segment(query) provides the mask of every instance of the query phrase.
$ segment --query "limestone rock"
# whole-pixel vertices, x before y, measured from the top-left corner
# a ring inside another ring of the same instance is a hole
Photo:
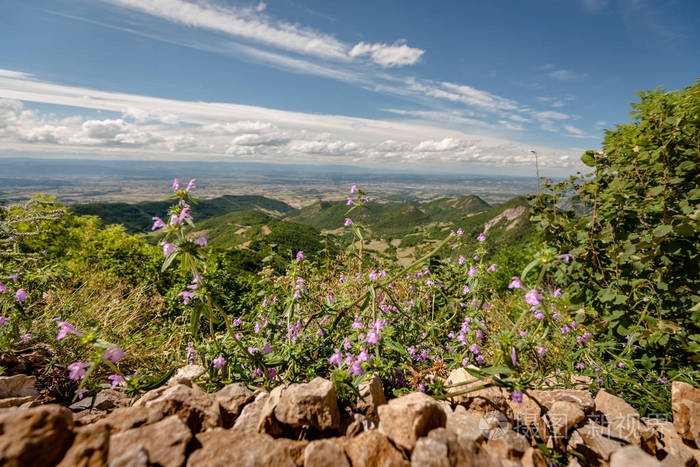
[[[324,467],[328,466],[347,467],[351,467],[344,449],[339,445],[327,439],[323,439],[309,443],[304,452],[304,461],[303,465],[306,467]]]
[[[608,430],[611,436],[626,440],[638,446],[651,453],[655,453],[656,437],[656,432],[645,425],[637,411],[630,405],[619,397],[606,390],[600,390],[595,398],[596,410],[604,414],[608,424]]]
[[[35,400],[33,396],[26,396],[22,397],[11,397],[0,399],[0,408],[4,408],[19,407],[25,404],[30,403]]]
[[[185,461],[187,445],[192,438],[192,433],[186,424],[176,415],[172,415],[156,423],[129,430],[110,436],[108,458],[110,463],[128,450],[143,447],[148,454],[148,462],[168,466],[182,466]]]
[[[233,429],[247,433],[257,433],[259,424],[261,419],[261,415],[266,402],[270,395],[267,393],[259,393],[255,400],[244,407],[233,425]]]
[[[151,463],[149,461],[148,453],[144,447],[139,444],[128,449],[109,462],[108,467],[150,467]]]
[[[538,449],[533,447],[529,447],[525,452],[520,460],[522,467],[548,467],[548,462],[542,451]],[[569,467],[573,467],[573,465],[569,463]]]
[[[557,401],[551,407],[547,414],[548,421],[545,425],[548,437],[558,440],[562,440],[573,426],[579,424],[585,419],[585,415],[582,409],[577,405],[570,402],[562,401]]]
[[[183,384],[189,386],[191,385],[194,380],[206,373],[206,369],[201,365],[190,364],[192,365],[187,365],[178,369],[171,378],[168,379],[167,385]]]
[[[157,396],[147,401],[143,406],[158,410],[165,415],[179,415],[187,424],[194,434],[206,429],[222,426],[221,408],[218,401],[195,386],[190,387],[183,384],[178,384],[168,388]]]
[[[125,431],[130,429],[152,424],[156,423],[163,419],[165,416],[161,411],[155,408],[135,407],[128,407],[126,408],[120,408],[115,410],[105,417],[101,419],[98,423],[106,425],[112,434]]]
[[[100,390],[94,397],[88,397],[76,402],[69,407],[72,411],[77,412],[84,410],[88,410],[92,407],[93,410],[106,411],[119,407],[126,407],[130,405],[131,399],[121,392],[109,389]]]
[[[624,446],[624,443],[619,442],[607,436],[608,432],[607,428],[590,422],[575,430],[569,440],[568,448],[573,449],[585,455],[588,464],[596,464],[609,461],[611,454],[620,448]]]
[[[240,414],[245,406],[254,400],[253,392],[244,385],[239,383],[234,383],[226,386],[213,394],[214,398],[218,401],[222,410],[223,426],[227,428],[232,426],[235,420]]]
[[[426,435],[433,429],[445,426],[447,417],[436,400],[425,394],[420,392],[414,392],[392,400],[387,404],[379,407],[379,430],[386,435],[400,447],[411,451],[415,445],[417,439]]]
[[[500,459],[511,459],[516,460],[521,458],[530,446],[530,444],[527,439],[522,435],[513,431],[502,431],[496,436],[490,437],[485,446],[486,450],[492,455]]]
[[[537,434],[543,437],[544,429],[544,424],[542,420],[542,411],[539,405],[532,398],[525,394],[522,395],[522,404],[511,400],[508,401],[516,431],[522,434],[527,434],[533,437]]]
[[[36,377],[22,374],[17,374],[10,376],[0,376],[0,398],[29,397],[34,397],[38,396],[38,392],[35,387],[36,383]]]
[[[275,421],[287,428],[296,429],[307,427],[311,427],[321,432],[338,428],[340,423],[340,417],[335,390],[331,381],[318,377],[307,383],[279,386],[273,389],[263,408],[259,427],[259,431],[276,435],[279,431],[274,427]]]
[[[622,448],[613,453],[610,458],[610,467],[628,467],[632,466],[639,467],[660,467],[661,463],[638,447],[630,445]]]
[[[484,439],[484,433],[480,425],[480,419],[475,416],[471,413],[467,412],[463,406],[459,405],[447,416],[446,427],[449,430],[457,434],[466,436],[478,442]]]
[[[54,465],[60,461],[70,446],[74,438],[72,414],[68,409],[57,405],[47,405],[34,408],[15,410],[0,415],[0,465],[9,466]]]
[[[417,442],[412,455],[411,465],[417,467],[488,466],[499,465],[499,461],[483,449],[471,438],[464,436],[460,436],[444,428],[437,428],[429,433],[427,437],[420,438]]]
[[[596,410],[604,414],[608,422],[617,422],[632,419],[639,419],[640,417],[637,411],[629,404],[622,399],[606,389],[602,389],[596,394],[595,401]]]
[[[586,413],[592,412],[596,405],[590,391],[567,389],[558,389],[556,390],[534,390],[528,391],[528,395],[541,405],[545,407],[548,411],[554,403],[558,401],[564,401],[572,403],[578,406]]]
[[[689,384],[682,382],[673,382],[672,387],[672,409],[674,424],[675,428],[683,439],[690,440],[694,440],[700,447],[700,389],[695,388]]]
[[[392,467],[407,466],[408,462],[404,458],[401,452],[392,445],[388,438],[377,430],[363,432],[353,438],[345,439],[343,444],[347,455],[351,461],[352,467]]]
[[[76,431],[76,435],[72,445],[68,450],[57,467],[86,467],[106,465],[109,446],[110,433],[107,425],[101,424],[101,425],[79,428]]]
[[[268,467],[272,466],[287,467],[296,467],[295,463],[284,445],[268,435],[257,433],[247,433],[236,430],[225,430],[218,429],[201,433],[196,436],[201,447],[193,452],[189,457],[187,463],[187,467],[238,467]]]
[[[381,380],[377,374],[373,374],[368,380],[362,382],[359,386],[360,399],[358,397],[357,409],[369,417],[377,417],[377,407],[386,404],[386,400]]]

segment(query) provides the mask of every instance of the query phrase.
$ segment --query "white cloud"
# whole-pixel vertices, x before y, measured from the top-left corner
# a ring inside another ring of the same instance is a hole
[[[267,8],[267,4],[265,2],[261,1],[260,1],[255,8],[256,11],[260,13],[261,12],[262,12]]]
[[[568,124],[566,124],[562,127],[569,133],[578,137],[585,136],[585,132],[582,130],[578,128]]]
[[[391,45],[377,43],[373,44],[362,42],[358,43],[350,50],[349,55],[355,57],[369,55],[373,61],[383,67],[395,67],[408,65],[412,65],[419,61],[425,51],[420,49],[407,46],[402,40]]]
[[[284,22],[273,23],[265,17],[252,10],[239,9],[208,3],[193,3],[182,0],[102,0],[112,4],[149,14],[178,24],[205,29],[299,53],[338,60],[347,60],[346,45],[329,35],[293,24]]]
[[[567,114],[561,112],[553,111],[541,111],[539,112],[534,112],[533,115],[536,118],[540,120],[565,120],[571,118],[571,116]]]
[[[580,73],[565,69],[560,69],[551,71],[546,75],[553,79],[566,82],[569,81],[579,81],[585,79],[588,75],[585,73]]]
[[[591,13],[598,13],[609,5],[609,0],[581,0],[581,3],[585,10],[589,11]]]
[[[335,162],[373,164],[405,164],[409,167],[450,168],[476,163],[484,167],[506,167],[510,169],[528,165],[527,154],[530,146],[513,141],[485,136],[483,130],[473,134],[424,123],[376,120],[334,115],[319,115],[224,103],[190,102],[59,85],[0,71],[0,151],[56,153],[55,154],[95,156],[200,160],[221,157],[241,157],[264,161],[322,163],[331,156]],[[88,118],[79,114],[65,118],[25,108],[21,101],[34,102],[104,111],[105,118]],[[565,150],[537,147],[542,157],[542,167],[569,171],[578,161],[579,149]],[[423,119],[440,118],[438,111],[402,110],[393,109],[396,113]],[[152,114],[172,116],[171,124],[152,118]],[[469,118],[457,115],[451,118]],[[135,109],[152,109],[147,112]],[[544,114],[551,118],[557,115]]]

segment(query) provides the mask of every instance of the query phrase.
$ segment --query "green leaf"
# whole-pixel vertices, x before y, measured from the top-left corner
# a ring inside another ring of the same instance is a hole
[[[663,237],[667,235],[671,232],[672,232],[673,228],[671,225],[660,225],[653,230],[653,235],[658,238]]]
[[[590,167],[594,167],[596,164],[596,162],[593,151],[586,151],[582,157],[581,156],[581,161],[586,165]]]

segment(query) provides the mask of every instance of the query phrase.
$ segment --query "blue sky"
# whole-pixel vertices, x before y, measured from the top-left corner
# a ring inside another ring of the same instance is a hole
[[[332,164],[519,174],[533,166],[530,149],[537,150],[545,175],[562,175],[576,171],[582,150],[600,147],[604,130],[626,120],[636,91],[655,88],[677,89],[691,85],[700,74],[700,2],[636,0],[446,1],[341,2],[286,0],[244,2],[225,0],[4,0],[0,2],[0,156],[234,160]]]

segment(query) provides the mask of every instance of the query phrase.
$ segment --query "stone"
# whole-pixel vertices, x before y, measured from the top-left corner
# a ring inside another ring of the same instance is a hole
[[[590,391],[567,389],[557,389],[555,390],[531,390],[527,392],[532,399],[549,410],[554,403],[558,401],[564,401],[572,403],[578,406],[586,413],[592,412],[596,406]]]
[[[546,416],[548,420],[545,424],[545,430],[549,439],[553,438],[559,441],[563,440],[567,435],[569,431],[574,425],[578,425],[585,420],[585,415],[582,409],[577,405],[570,402],[562,401],[557,401],[551,407]]]
[[[229,430],[216,429],[201,433],[195,436],[201,447],[190,454],[187,463],[187,467],[224,467],[229,466],[234,467],[238,466],[243,467],[295,467],[296,464],[283,443],[280,443],[269,435],[252,432],[242,432],[235,429]]]
[[[22,374],[18,374],[10,376],[0,376],[0,398],[29,397],[34,397],[38,396],[38,392],[36,388],[36,377]]]
[[[447,417],[437,401],[422,392],[414,392],[391,400],[388,404],[380,406],[378,410],[380,419],[379,430],[400,447],[412,451],[418,438],[425,436],[433,429],[445,426]]]
[[[278,423],[288,429],[298,429],[310,427],[321,432],[338,428],[340,424],[340,417],[335,390],[331,381],[318,377],[307,383],[278,386],[273,389],[263,408],[258,431],[265,432],[275,435],[280,433],[278,429],[273,426]]]
[[[253,392],[244,385],[239,383],[234,383],[226,386],[217,392],[213,393],[213,397],[218,401],[222,410],[223,424],[225,428],[230,428],[242,411],[244,407],[255,399]]]
[[[346,467],[350,467],[350,463],[343,448],[332,441],[325,439],[309,442],[304,452],[304,467],[324,467],[329,466]]]
[[[267,399],[270,397],[269,393],[259,393],[255,400],[244,407],[234,424],[232,429],[247,433],[257,433],[260,422],[263,409],[265,407]]]
[[[494,410],[498,410],[504,413],[509,413],[508,401],[510,400],[509,394],[502,388],[492,386],[464,394],[455,395],[451,399],[453,403],[465,405],[470,411],[482,414]],[[491,382],[491,378],[480,380],[470,374],[463,368],[458,368],[451,371],[445,383],[446,384],[448,393],[456,393],[481,386]],[[458,384],[460,385],[455,387],[448,387]]]
[[[101,466],[106,465],[109,446],[110,433],[108,427],[103,424],[94,426],[80,428],[76,429],[76,436],[72,444],[57,467],[80,467]]]
[[[357,402],[357,409],[369,417],[377,417],[377,407],[386,404],[386,400],[381,380],[377,374],[373,374],[370,378],[360,383],[359,388],[360,397]]]
[[[94,397],[88,397],[76,402],[69,407],[72,411],[76,412],[84,410],[88,410],[92,407],[93,410],[107,411],[119,407],[126,407],[130,405],[131,399],[121,392],[109,389],[100,390]]]
[[[513,431],[507,431],[499,431],[497,436],[493,436],[489,438],[485,446],[486,450],[492,455],[500,459],[520,459],[530,447],[529,441],[522,435]]]
[[[603,413],[609,423],[625,421],[631,419],[640,419],[639,413],[629,404],[622,399],[606,389],[602,389],[596,394],[595,401],[595,406],[597,411]]]
[[[276,444],[283,447],[297,466],[302,467],[304,464],[304,456],[306,448],[310,442],[306,440],[296,440],[281,438],[275,440]]]
[[[487,466],[499,465],[499,461],[482,448],[471,438],[458,435],[444,428],[438,428],[433,430],[425,437],[418,440],[412,454],[411,465],[418,467]]]
[[[466,436],[478,442],[483,440],[484,433],[480,425],[480,419],[470,413],[462,406],[458,405],[447,417],[446,426],[447,429],[457,434]]]
[[[537,436],[543,436],[544,430],[544,424],[542,420],[542,411],[539,405],[532,398],[525,394],[523,394],[521,403],[510,400],[508,402],[512,414],[512,418],[517,432],[533,438]]]
[[[74,437],[72,414],[67,408],[56,405],[47,405],[29,409],[17,409],[0,415],[0,465],[11,466],[55,465],[61,460],[73,441]]]
[[[108,412],[104,411],[94,411],[84,410],[73,414],[73,418],[75,425],[79,427],[88,425],[99,421],[108,416]]]
[[[363,432],[353,438],[345,438],[343,443],[346,453],[350,460],[353,467],[386,467],[408,465],[408,462],[404,458],[403,454],[392,445],[388,438],[377,430]]]
[[[540,449],[532,447],[528,447],[520,460],[522,467],[548,467],[548,463],[546,458]],[[572,467],[570,463],[568,467]]]
[[[192,433],[188,427],[178,415],[171,415],[156,423],[118,433],[110,436],[109,444],[108,459],[110,463],[128,450],[142,446],[148,454],[149,463],[159,464],[163,466],[180,466],[184,464],[186,456],[186,448],[192,437]]]
[[[148,453],[144,447],[140,445],[138,445],[128,449],[109,462],[108,467],[150,467],[151,463],[149,461]]]
[[[189,426],[194,434],[207,429],[222,426],[221,408],[217,400],[204,392],[197,385],[190,387],[183,384],[177,384],[169,387],[161,393],[145,402],[144,406],[158,410],[165,415],[179,415]]]
[[[472,387],[481,383],[480,381],[473,382],[476,378],[470,374],[463,368],[456,368],[450,372],[445,382],[445,386],[447,387],[447,394],[456,393]],[[457,395],[451,398],[453,402],[458,404],[463,403],[468,403],[470,398],[470,394],[460,394],[462,395]],[[455,387],[450,387],[450,386],[460,385]]]
[[[660,467],[661,463],[638,447],[631,445],[621,448],[613,453],[610,458],[610,467],[628,467],[632,466],[637,467]]]
[[[683,439],[696,442],[696,445],[700,446],[700,404],[700,389],[695,388],[688,383],[675,381],[672,385],[671,391],[672,397],[672,404],[673,422],[676,429],[679,434]]]
[[[25,396],[23,397],[11,397],[0,399],[0,408],[20,407],[24,404],[33,402],[35,397],[31,396]]]
[[[364,431],[374,430],[378,428],[378,423],[376,418],[369,419],[365,415],[358,413],[354,413],[351,418],[341,418],[340,434],[344,433],[348,437],[354,437]]]
[[[206,369],[201,365],[191,364],[193,365],[187,365],[178,369],[172,377],[168,379],[167,385],[171,385],[182,384],[190,386],[194,380],[206,373]]]
[[[624,443],[614,440],[607,436],[609,432],[607,428],[596,424],[589,421],[583,426],[575,430],[570,437],[568,444],[568,449],[574,449],[585,456],[588,464],[598,464],[602,462],[608,462],[612,453],[624,446]]]
[[[165,416],[161,411],[155,408],[137,407],[128,407],[126,408],[120,408],[115,410],[105,417],[101,419],[98,423],[106,425],[109,429],[111,433],[116,433],[139,427],[156,423],[163,419]],[[77,418],[81,413],[75,415]]]

